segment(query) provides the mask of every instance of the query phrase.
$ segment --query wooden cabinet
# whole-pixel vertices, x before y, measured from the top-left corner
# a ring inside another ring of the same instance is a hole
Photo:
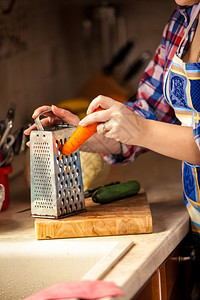
[[[158,268],[154,274],[139,293],[131,300],[186,300],[190,299],[189,293],[189,289],[188,285],[190,273],[191,266],[190,261],[186,259],[189,258],[185,252],[185,244],[183,241],[173,252],[162,265]],[[183,256],[184,254],[185,259],[184,261],[180,261]]]

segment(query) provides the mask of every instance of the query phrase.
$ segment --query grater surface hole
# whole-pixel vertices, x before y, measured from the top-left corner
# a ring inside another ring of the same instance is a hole
[[[60,133],[58,134],[59,138],[55,139],[50,131],[42,132],[40,131],[34,134],[34,142],[31,142],[31,170],[32,174],[31,181],[31,192],[32,204],[34,208],[34,212],[33,215],[54,217],[57,218],[69,215],[85,209],[85,204],[82,183],[79,152],[75,152],[67,156],[63,155],[61,151],[62,146],[67,140],[67,138],[60,138]]]
[[[46,209],[48,210],[53,208],[53,200],[52,196],[53,194],[51,182],[50,154],[50,147],[48,143],[46,142],[40,142],[38,141],[34,143],[33,148],[33,157],[32,162],[34,173],[34,179],[33,177],[34,184],[34,188],[33,192],[35,196],[35,207],[38,208]],[[37,137],[39,137],[39,134],[37,134]]]
[[[61,199],[60,204],[62,210],[60,210],[60,214],[66,213],[66,211],[69,213],[77,211],[80,209],[83,209],[84,206],[82,202],[84,197],[81,197],[80,194],[82,190],[80,183],[80,172],[77,166],[78,155],[77,152],[71,154],[67,156],[63,155],[58,155],[61,150],[59,147],[58,152],[58,154],[56,158],[59,167],[57,171],[58,181],[62,180],[59,190],[59,198]],[[61,139],[59,140],[60,144],[63,145],[63,140]],[[64,143],[66,142],[66,139],[64,139]]]

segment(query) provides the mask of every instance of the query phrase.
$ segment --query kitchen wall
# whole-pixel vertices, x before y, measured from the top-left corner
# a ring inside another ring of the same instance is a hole
[[[64,99],[75,97],[80,89],[96,70],[100,69],[106,61],[103,57],[102,50],[101,28],[98,22],[92,14],[93,20],[90,25],[92,33],[89,39],[87,35],[86,8],[106,1],[38,0],[33,1],[19,0],[2,0],[0,6],[0,119],[4,119],[10,101],[17,104],[15,125],[19,126],[30,119],[33,109],[44,103],[55,103]],[[174,1],[145,0],[137,1],[124,0],[126,1],[111,1],[117,11],[118,19],[121,24],[121,32],[116,30],[111,36],[118,34],[119,38],[111,43],[110,58],[128,40],[134,40],[136,45],[120,69],[121,75],[142,50],[149,50],[153,53],[160,40],[163,27],[174,7]],[[139,77],[135,82],[138,83]]]
[[[152,55],[160,41],[163,28],[175,6],[174,1],[146,0],[97,1],[65,0],[36,0],[32,1],[20,0],[2,0],[0,4],[0,119],[4,119],[10,102],[16,103],[15,129],[26,123],[32,121],[31,116],[34,109],[40,105],[56,103],[62,100],[76,97],[80,89],[93,74],[109,61],[121,46],[129,40],[134,40],[135,46],[123,64],[116,68],[114,76],[120,83],[122,78],[129,66],[140,53],[145,50],[150,50]],[[102,25],[96,13],[96,6],[108,3],[113,7],[117,17],[114,21],[116,26],[112,27],[109,40],[106,35],[106,27],[102,32]],[[134,79],[124,85],[130,93],[135,91],[140,77],[145,66]],[[147,163],[142,161],[141,166]],[[167,160],[165,167],[169,165]]]

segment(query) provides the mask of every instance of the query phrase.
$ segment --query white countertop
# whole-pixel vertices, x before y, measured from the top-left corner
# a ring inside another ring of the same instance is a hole
[[[134,244],[130,251],[120,260],[104,278],[107,281],[113,281],[121,288],[124,296],[119,299],[131,299],[142,287],[145,283],[153,274],[156,270],[170,254],[187,234],[189,229],[189,220],[182,195],[180,181],[176,182],[170,182],[161,184],[157,184],[147,189],[147,197],[150,204],[153,220],[153,234],[148,234],[132,235],[126,236],[110,237],[88,238],[88,243],[94,239],[98,239],[104,241],[109,241],[109,239],[120,240],[126,240],[133,241]],[[12,199],[15,198],[15,202],[13,199],[8,210],[0,213],[0,247],[7,242],[12,246],[16,242],[20,242],[24,241],[29,242],[34,242],[42,243],[36,240],[34,229],[34,219],[30,217],[30,211],[26,211],[18,214],[19,211],[30,207],[29,202],[29,192],[25,187],[21,195],[21,189],[17,188],[18,184],[18,178],[10,184],[12,185],[15,181],[15,193],[11,192]],[[60,240],[61,245],[64,242]]]

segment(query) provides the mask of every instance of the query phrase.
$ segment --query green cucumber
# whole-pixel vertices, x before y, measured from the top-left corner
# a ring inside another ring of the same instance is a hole
[[[106,204],[117,200],[135,195],[140,191],[140,184],[139,182],[135,180],[131,180],[126,182],[120,183],[113,185],[102,187],[97,190],[92,194],[92,198],[93,202],[102,204]]]

